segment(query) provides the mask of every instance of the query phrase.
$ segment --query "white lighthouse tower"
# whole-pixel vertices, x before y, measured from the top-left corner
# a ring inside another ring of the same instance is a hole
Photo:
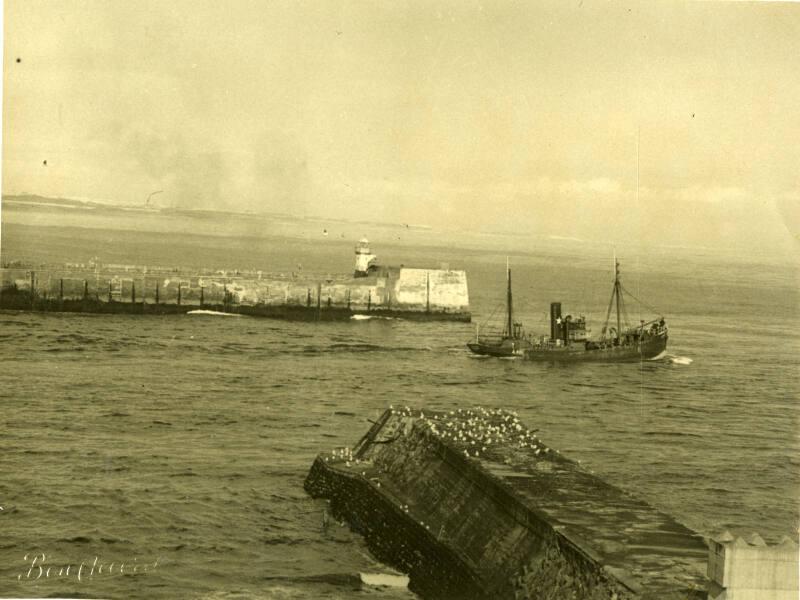
[[[366,238],[362,238],[355,247],[356,261],[354,277],[365,277],[368,275],[370,268],[375,266],[375,261],[377,260],[377,256],[371,253],[371,251],[368,240]]]

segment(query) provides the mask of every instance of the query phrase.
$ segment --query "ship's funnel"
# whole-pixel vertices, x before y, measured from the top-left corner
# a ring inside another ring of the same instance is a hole
[[[553,302],[550,306],[550,323],[551,327],[550,334],[550,338],[553,340],[560,338],[560,326],[559,321],[561,317],[561,303],[557,302]]]

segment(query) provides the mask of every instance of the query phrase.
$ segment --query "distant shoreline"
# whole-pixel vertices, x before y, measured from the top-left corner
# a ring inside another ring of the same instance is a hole
[[[629,270],[640,260],[650,262],[655,259],[730,261],[757,264],[791,264],[797,259],[791,248],[784,249],[764,247],[760,251],[727,247],[706,247],[681,244],[666,237],[661,244],[643,244],[637,239],[616,244],[586,240],[566,235],[527,235],[515,232],[464,231],[455,229],[436,229],[431,226],[361,221],[355,222],[317,217],[304,217],[278,213],[250,213],[189,209],[155,208],[116,205],[80,200],[26,194],[2,196],[2,228],[19,226],[44,227],[71,227],[88,229],[228,237],[240,239],[263,239],[313,241],[328,244],[338,243],[351,244],[366,236],[378,249],[394,246],[422,249],[457,248],[474,252],[501,253],[512,257],[531,255],[588,259],[594,261],[610,260],[615,252],[626,260]],[[5,256],[7,247],[2,243],[0,258]]]

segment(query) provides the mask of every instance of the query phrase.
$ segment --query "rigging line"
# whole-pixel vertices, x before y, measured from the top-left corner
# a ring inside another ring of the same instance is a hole
[[[614,299],[614,293],[612,293],[609,303],[605,320],[602,333],[604,336],[608,328],[608,324],[610,317]]]
[[[639,303],[653,312],[658,314],[662,314],[660,311],[641,300],[633,294],[627,290],[624,286],[621,286],[624,292],[630,296]]]
[[[627,309],[627,305],[624,301],[624,296],[621,295],[621,299],[622,303],[624,316],[627,328],[628,327],[630,327],[630,320],[629,315]]]
[[[486,326],[495,314],[496,313],[499,306],[500,305],[496,305],[492,312],[482,324],[481,327],[482,327]]]
[[[621,294],[619,298],[623,322],[626,328],[630,327],[629,319],[626,306],[624,300],[624,298]]]
[[[624,297],[620,294],[619,300],[621,316],[621,328],[623,324],[627,328],[631,327],[630,326],[628,319],[627,309],[624,301]]]

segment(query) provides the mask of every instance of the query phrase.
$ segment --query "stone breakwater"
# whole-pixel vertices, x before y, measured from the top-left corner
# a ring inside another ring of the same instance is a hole
[[[418,320],[471,321],[466,273],[460,270],[381,267],[362,277],[337,275],[196,270],[190,271],[151,266],[91,264],[41,265],[12,264],[0,268],[0,308],[16,310],[141,314],[170,314],[202,309],[256,316],[297,320],[344,320],[363,315]]]
[[[318,455],[304,484],[310,495],[328,499],[330,513],[363,534],[375,557],[409,574],[411,588],[427,598],[546,598],[554,600],[581,599],[707,599],[705,574],[708,551],[703,538],[629,494],[602,481],[540,440],[537,432],[524,426],[513,412],[495,409],[458,410],[447,413],[389,408],[354,447],[338,449]]]

